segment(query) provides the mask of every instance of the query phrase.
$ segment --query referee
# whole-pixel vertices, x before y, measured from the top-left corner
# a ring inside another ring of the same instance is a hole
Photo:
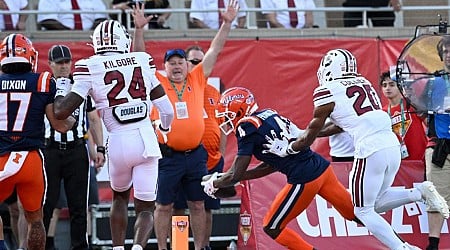
[[[72,129],[65,133],[58,133],[46,120],[45,146],[44,153],[48,186],[44,208],[44,223],[47,233],[48,231],[53,212],[59,198],[61,181],[63,181],[70,218],[71,249],[88,249],[87,234],[87,204],[90,162],[84,136],[87,131],[87,123],[89,123],[89,127],[94,141],[97,146],[97,154],[93,160],[97,168],[101,167],[105,160],[105,148],[103,145],[103,137],[101,121],[89,97],[71,114],[76,118],[77,122]],[[71,79],[72,56],[69,47],[62,45],[54,45],[49,51],[48,55],[50,67],[55,78],[65,77]],[[53,239],[48,239],[45,249],[54,249]]]

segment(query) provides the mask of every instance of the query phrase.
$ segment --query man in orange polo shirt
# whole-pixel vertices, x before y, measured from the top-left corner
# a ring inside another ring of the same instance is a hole
[[[205,236],[205,221],[206,217],[204,203],[206,197],[200,184],[202,177],[207,174],[206,162],[207,158],[207,153],[201,142],[205,129],[203,114],[204,91],[207,85],[207,79],[210,75],[219,54],[222,50],[231,28],[232,21],[236,18],[239,8],[237,1],[232,0],[227,7],[226,11],[222,13],[223,22],[204,57],[202,62],[189,72],[185,51],[181,49],[173,49],[166,52],[164,58],[164,65],[167,76],[156,74],[171,101],[175,112],[175,116],[170,131],[157,131],[163,158],[159,160],[158,189],[154,223],[159,250],[167,249],[167,240],[173,206],[177,192],[181,187],[185,193],[190,213],[190,225],[193,233],[195,249],[200,250],[206,246]],[[142,11],[135,9],[133,14],[135,25],[134,51],[146,51],[143,36],[142,24],[150,18],[145,18]],[[158,112],[152,112],[151,118],[154,122],[158,120]]]
[[[205,129],[202,142],[208,154],[207,163],[208,175],[216,172],[223,173],[224,161],[223,157],[226,145],[226,136],[220,130],[219,126],[223,121],[215,116],[216,107],[220,97],[224,84],[220,83],[219,89],[208,83],[204,92],[204,115]],[[212,231],[213,216],[212,215],[212,209],[220,209],[220,199],[214,199],[208,196],[205,202],[206,223],[205,226],[205,249],[208,249],[209,245],[209,241]],[[203,61],[204,55],[203,49],[197,45],[192,45],[185,50],[188,63],[188,71],[192,71],[195,67]],[[185,211],[188,207],[183,190],[179,190],[177,194],[177,198],[174,203],[174,215],[185,215]]]

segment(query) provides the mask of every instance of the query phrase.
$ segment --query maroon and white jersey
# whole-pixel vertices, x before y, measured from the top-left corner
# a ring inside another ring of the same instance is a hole
[[[354,138],[355,154],[355,158],[364,158],[381,149],[399,145],[399,143],[395,135],[392,131],[389,115],[381,109],[381,102],[376,92],[369,81],[363,77],[351,77],[343,79],[338,79],[315,89],[313,99],[315,107],[334,102],[335,106],[330,116],[332,122],[350,134]]]
[[[154,64],[153,59],[150,55],[144,52],[132,52],[132,53],[101,55],[95,55],[87,59],[83,59],[76,62],[73,76],[74,80],[74,84],[71,91],[83,97],[90,95],[96,103],[96,107],[99,111],[108,132],[127,130],[152,125],[149,118],[149,113],[152,108],[152,104],[150,100],[150,91],[161,83],[155,76],[156,68]]]

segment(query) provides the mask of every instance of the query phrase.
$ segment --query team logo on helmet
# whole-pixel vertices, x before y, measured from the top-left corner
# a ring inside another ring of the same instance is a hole
[[[330,51],[322,58],[317,74],[320,86],[339,78],[357,75],[357,68],[356,59],[348,50],[342,49],[336,49]]]
[[[105,20],[96,27],[93,33],[92,38],[93,47],[96,54],[107,52],[129,53],[131,45],[131,40],[130,36],[123,25],[117,21],[113,20]]]
[[[258,106],[256,103],[253,95],[248,89],[240,87],[234,87],[225,91],[222,95],[219,102],[218,109],[216,112],[216,117],[225,119],[219,126],[223,133],[227,135],[234,131],[238,123],[242,118],[251,114],[257,110]]]

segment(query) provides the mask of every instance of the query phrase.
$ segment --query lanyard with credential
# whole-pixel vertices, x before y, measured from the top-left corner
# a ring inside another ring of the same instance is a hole
[[[402,141],[400,142],[403,142],[404,137],[406,133],[405,128],[405,116],[404,112],[403,99],[400,100],[401,122],[401,127],[400,136]],[[391,118],[391,106],[389,103],[388,109],[388,113]]]
[[[178,92],[178,90],[175,85],[173,81],[170,80],[170,83],[171,85],[174,89],[177,95],[178,99],[181,103],[182,99],[182,97],[185,90],[186,84],[186,80],[185,78],[183,85],[180,92],[179,90]]]

